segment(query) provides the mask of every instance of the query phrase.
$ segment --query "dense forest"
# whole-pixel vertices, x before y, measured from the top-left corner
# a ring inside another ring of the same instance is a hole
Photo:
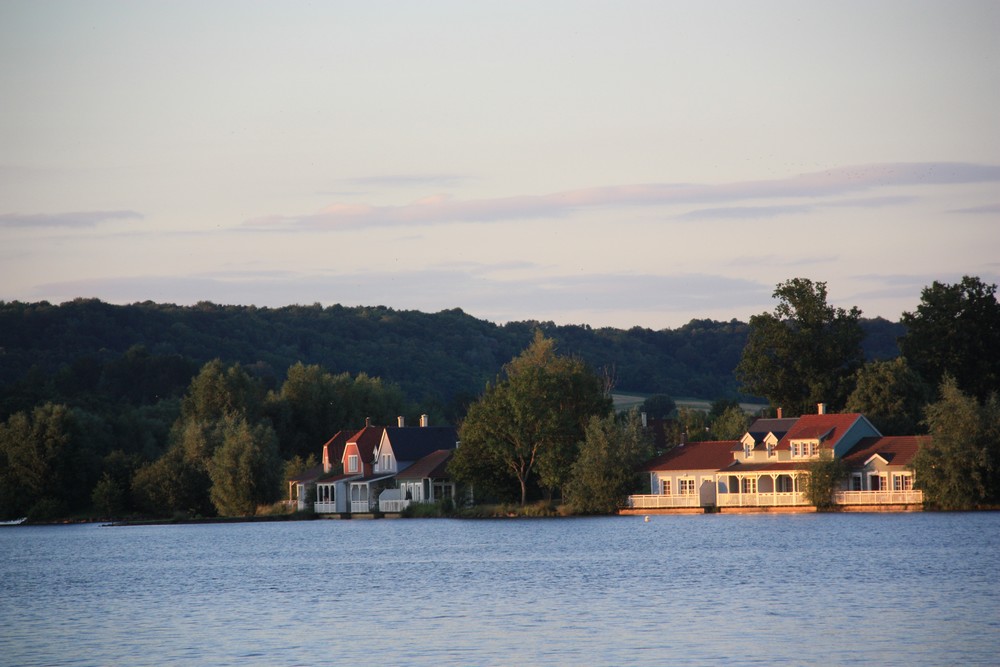
[[[528,346],[536,329],[555,340],[561,353],[578,357],[594,369],[612,375],[617,391],[709,399],[741,397],[734,371],[747,340],[747,323],[694,320],[681,328],[656,331],[637,327],[625,330],[529,321],[495,325],[455,309],[432,314],[381,307],[291,306],[275,309],[202,303],[190,307],[147,302],[121,306],[90,299],[78,299],[64,304],[0,302],[0,420],[48,401],[87,408],[122,402],[134,406],[153,404],[167,397],[180,397],[202,364],[217,358],[227,364],[238,363],[270,389],[278,388],[289,367],[298,362],[318,365],[333,373],[365,374],[399,386],[407,399],[442,420],[453,422],[509,359]],[[863,320],[865,356],[870,360],[896,358],[903,325],[880,319]]]

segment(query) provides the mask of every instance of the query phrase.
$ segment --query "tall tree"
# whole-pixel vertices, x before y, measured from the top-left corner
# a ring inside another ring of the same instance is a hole
[[[631,410],[621,423],[612,416],[604,417],[592,416],[587,426],[585,439],[580,449],[579,456],[572,467],[572,474],[566,489],[566,497],[576,511],[582,513],[613,513],[623,505],[628,495],[636,490],[638,479],[636,469],[638,465],[652,456],[652,442],[642,425],[641,418],[637,410]]]
[[[855,388],[848,398],[846,407],[849,411],[862,413],[885,435],[911,435],[922,431],[922,413],[930,397],[930,391],[919,375],[910,368],[903,356],[889,361],[875,361],[865,365],[857,371],[855,378]]]
[[[966,276],[957,284],[946,284],[935,281],[921,292],[921,301],[915,312],[903,312],[902,321],[908,332],[899,340],[901,351],[911,366],[932,386],[937,386],[946,374],[954,378],[961,389],[983,400],[1000,386],[1000,307],[996,295],[997,285],[984,283],[977,277]]]
[[[929,443],[919,449],[914,461],[915,479],[925,494],[925,502],[946,509],[969,509],[981,504],[1000,501],[1000,402],[994,393],[982,404],[973,396],[962,391],[954,378],[946,376],[940,387],[940,400],[928,406],[926,419],[931,438]]]
[[[471,405],[460,430],[461,447],[456,453],[455,471],[470,481],[477,466],[501,465],[506,474],[515,477],[520,487],[522,505],[526,502],[529,486],[534,478],[551,491],[558,489],[567,479],[586,425],[592,415],[604,416],[611,411],[611,399],[604,394],[601,379],[590,371],[580,360],[556,355],[554,342],[537,332],[532,344],[505,366],[503,377],[487,387],[482,397]]]
[[[211,500],[219,514],[225,516],[247,516],[255,514],[257,506],[274,502],[279,497],[281,481],[282,465],[279,457],[276,438],[273,429],[263,424],[252,426],[243,417],[229,417],[224,421],[222,445],[215,452],[207,468],[212,482],[210,494]]]
[[[796,278],[777,285],[773,295],[779,302],[773,313],[764,313],[751,317],[749,338],[735,372],[747,393],[765,397],[776,407],[783,407],[787,414],[806,414],[818,402],[828,403],[835,409],[843,406],[850,390],[850,379],[863,360],[861,344],[863,332],[859,323],[861,312],[856,306],[846,310],[828,305],[826,283]]]

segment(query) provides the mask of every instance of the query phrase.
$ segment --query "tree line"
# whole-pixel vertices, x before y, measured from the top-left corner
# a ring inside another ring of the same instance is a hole
[[[369,416],[378,424],[431,411],[439,423],[460,423],[463,443],[454,465],[456,474],[497,499],[565,498],[584,511],[604,511],[636,483],[631,468],[652,450],[632,417],[614,417],[608,396],[611,387],[636,391],[630,382],[656,390],[645,406],[651,415],[672,416],[675,430],[667,440],[739,437],[749,419],[736,401],[741,396],[761,396],[790,415],[813,411],[816,402],[867,414],[885,434],[932,432],[936,448],[918,461],[929,492],[944,507],[997,501],[996,381],[1000,373],[996,287],[974,278],[926,287],[916,310],[891,328],[826,303],[826,284],[798,278],[777,285],[775,311],[753,317],[748,325],[696,321],[677,332],[596,330],[531,323],[495,327],[453,310],[433,316],[380,309],[296,307],[274,310],[200,305],[187,309],[151,304],[117,307],[82,299],[63,306],[0,304],[0,407],[0,516],[53,517],[93,508],[100,513],[246,514],[278,497],[286,475],[312,463],[319,444],[337,430],[356,427]],[[274,366],[305,350],[333,350],[327,336],[381,355],[383,368],[395,368],[388,358],[400,352],[422,360],[454,357],[471,367],[456,373],[420,364],[427,382],[450,386],[433,393],[411,383],[301,360],[288,363],[279,379]],[[669,356],[671,372],[694,367],[694,357],[728,358],[730,381],[722,383],[709,413],[676,407],[661,383],[644,384],[656,370],[633,376],[633,367],[652,365]],[[965,432],[975,437],[940,436],[954,411],[934,408],[944,399],[966,406]],[[205,354],[228,341],[235,352],[202,362],[185,355],[197,344]],[[435,316],[459,330],[434,348]],[[896,353],[870,341],[891,332],[902,332]],[[58,331],[82,346],[74,357]],[[173,333],[158,336],[148,319]],[[490,366],[509,350],[506,364]],[[724,343],[713,356],[710,340]]]

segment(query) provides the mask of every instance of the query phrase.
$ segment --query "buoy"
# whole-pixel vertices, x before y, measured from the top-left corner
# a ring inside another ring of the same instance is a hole
[[[648,515],[644,517],[644,522],[649,522],[650,519]]]

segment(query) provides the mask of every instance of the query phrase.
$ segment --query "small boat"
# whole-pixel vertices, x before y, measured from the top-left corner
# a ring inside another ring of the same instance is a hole
[[[22,518],[11,520],[4,521],[0,521],[0,526],[14,526],[22,524],[26,521],[26,517],[22,517]]]

